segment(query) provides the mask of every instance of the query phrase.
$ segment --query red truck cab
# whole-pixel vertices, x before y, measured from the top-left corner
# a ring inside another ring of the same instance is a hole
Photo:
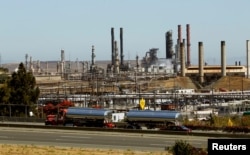
[[[46,116],[45,125],[56,125],[63,124],[63,120],[62,119],[58,119],[57,115],[51,115],[53,114],[49,115]]]

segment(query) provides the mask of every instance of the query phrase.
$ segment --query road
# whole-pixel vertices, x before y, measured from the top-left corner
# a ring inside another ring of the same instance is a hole
[[[71,131],[62,130],[50,129],[52,130],[40,129],[16,128],[0,127],[0,143],[5,144],[26,144],[41,145],[58,146],[77,147],[100,148],[118,149],[135,150],[160,151],[164,150],[168,146],[173,146],[176,140],[184,140],[196,147],[207,148],[207,141],[208,137],[200,137],[188,135],[186,136],[166,135],[148,134],[133,133],[103,132],[91,131],[87,131],[69,130]]]

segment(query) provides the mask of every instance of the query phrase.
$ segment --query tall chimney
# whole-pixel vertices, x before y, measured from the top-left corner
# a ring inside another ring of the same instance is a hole
[[[248,40],[246,40],[246,49],[247,61],[246,59],[247,65],[247,78],[250,78],[250,41]]]
[[[181,30],[182,31],[181,29],[181,25],[178,25],[178,38],[180,43],[182,40],[181,32],[182,34]]]
[[[204,64],[204,55],[203,46],[203,42],[199,42],[198,44],[199,58],[199,82],[202,84],[204,81],[204,74],[203,70]]]
[[[118,47],[116,40],[114,43],[115,51],[115,58],[114,71],[115,73],[119,73],[119,60]]]
[[[180,50],[183,50],[184,54],[183,55],[184,55],[183,60],[184,61],[186,67],[187,61],[186,61],[187,59],[186,59],[186,53],[185,53],[186,49],[185,49],[185,39],[182,39],[182,43],[184,44],[182,46],[183,46],[183,49],[180,48]],[[182,52],[182,51],[181,51]],[[181,56],[182,57],[182,56]],[[182,59],[182,58],[181,59]]]
[[[136,67],[138,71],[139,65],[139,57],[140,56],[136,55]]]
[[[124,61],[123,63],[124,60],[123,49],[123,28],[120,28],[120,63],[122,67],[124,65]]]
[[[28,69],[28,54],[25,54],[25,67],[27,71]]]
[[[61,51],[61,72],[62,76],[63,76],[65,64],[65,54],[63,48]]]
[[[32,56],[30,56],[30,63],[28,64],[30,64],[29,68],[30,72],[33,72],[33,63]]]
[[[91,66],[94,66],[95,64],[95,56],[96,58],[94,50],[94,45],[92,45],[92,53],[91,57],[92,59]]]
[[[180,47],[180,43],[182,42],[181,29],[181,25],[178,25],[178,32],[177,45],[176,57],[177,55],[176,59],[177,57],[177,61],[180,61],[180,52],[181,54]]]
[[[181,76],[184,77],[185,77],[185,56],[184,43],[180,43],[180,54],[181,58],[180,56],[181,62]]]
[[[40,65],[40,61],[38,59],[37,61],[37,72],[40,73],[40,69],[41,69]]]
[[[221,74],[222,76],[226,76],[226,61],[225,46],[225,41],[221,41]]]
[[[172,35],[172,31],[167,31],[165,35],[165,39],[166,43],[165,41],[166,45],[166,59],[172,59],[173,55],[173,42]]]
[[[112,26],[111,31],[111,57],[112,61],[111,59],[112,64],[110,65],[114,65],[115,63],[115,53],[114,40],[114,29]]]
[[[190,50],[190,45],[191,47],[190,40],[190,26],[188,23],[186,26],[187,43],[187,66],[190,66],[191,65]]]

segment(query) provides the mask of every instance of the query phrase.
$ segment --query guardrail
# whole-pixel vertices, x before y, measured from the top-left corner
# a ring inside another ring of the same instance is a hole
[[[197,136],[201,136],[211,138],[225,137],[232,138],[250,138],[250,134],[237,133],[233,133],[213,132],[195,132],[195,131],[188,133],[189,132],[177,131],[172,131],[152,130],[144,130],[124,129],[120,129],[116,128],[112,129],[106,128],[78,127],[74,127],[56,126],[47,126],[43,125],[17,124],[0,123],[0,127],[4,127],[23,128],[30,128],[41,129],[45,129],[52,130],[50,129],[67,130],[79,130],[90,131],[109,132],[119,132],[147,134],[155,134],[174,135],[178,135]]]

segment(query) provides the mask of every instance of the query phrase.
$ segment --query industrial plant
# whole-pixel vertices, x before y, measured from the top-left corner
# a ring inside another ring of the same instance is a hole
[[[146,51],[144,56],[137,55],[133,60],[124,60],[123,31],[123,27],[120,28],[120,33],[119,40],[115,40],[114,27],[111,28],[111,60],[103,61],[96,61],[95,47],[93,44],[89,51],[90,61],[74,61],[66,60],[64,48],[60,52],[60,61],[41,62],[32,60],[32,56],[25,55],[25,66],[27,70],[32,72],[35,77],[41,92],[39,100],[41,104],[47,100],[64,99],[66,98],[71,100],[81,107],[88,107],[99,106],[115,110],[124,110],[139,107],[140,99],[144,99],[146,103],[146,108],[156,110],[167,110],[171,109],[183,111],[191,113],[198,110],[204,110],[204,108],[214,108],[215,103],[218,109],[214,111],[227,112],[240,112],[250,109],[249,95],[250,85],[250,63],[250,42],[246,40],[246,54],[247,62],[246,66],[236,61],[234,65],[227,65],[226,60],[226,42],[222,39],[220,48],[221,58],[220,65],[208,65],[204,60],[204,51],[203,42],[198,42],[198,65],[192,65],[191,58],[191,43],[190,38],[191,34],[190,29],[190,25],[186,23],[186,38],[182,37],[182,26],[178,25],[177,40],[175,44],[173,40],[173,31],[170,30],[165,33],[165,57],[159,59],[158,54],[159,48],[153,47]],[[242,100],[239,103],[229,106],[231,100]]]
[[[131,75],[136,73],[139,76],[143,76],[149,78],[153,75],[158,75],[166,77],[173,77],[177,76],[184,77],[188,77],[200,84],[202,86],[206,85],[228,75],[233,76],[249,77],[249,64],[247,60],[247,66],[241,65],[240,61],[236,61],[234,66],[230,66],[226,64],[226,42],[221,40],[221,64],[216,66],[217,65],[209,66],[204,60],[204,55],[203,42],[198,42],[198,54],[199,58],[197,66],[192,65],[191,60],[190,26],[188,23],[186,26],[186,40],[182,36],[182,32],[181,25],[178,25],[178,38],[174,46],[173,35],[172,30],[166,32],[165,34],[166,58],[158,58],[158,48],[151,48],[147,51],[145,51],[145,56],[140,59],[141,56],[137,55],[133,60],[124,60],[123,39],[123,28],[120,28],[120,41],[115,40],[114,27],[111,28],[111,61],[107,60],[104,64],[96,62],[95,57],[96,57],[94,44],[92,46],[90,52],[90,61],[79,61],[78,59],[75,61],[66,60],[64,48],[61,51],[61,60],[58,62],[47,62],[33,61],[31,56],[25,55],[25,62],[26,68],[34,74],[38,78],[42,77],[46,78],[46,75],[50,75],[51,79],[60,75],[61,80],[81,80],[88,79],[88,76],[92,77],[94,75],[104,75],[103,78],[110,76],[115,77],[119,80],[120,78],[131,77]],[[246,41],[247,49],[246,56],[248,61],[249,53],[249,40]]]

